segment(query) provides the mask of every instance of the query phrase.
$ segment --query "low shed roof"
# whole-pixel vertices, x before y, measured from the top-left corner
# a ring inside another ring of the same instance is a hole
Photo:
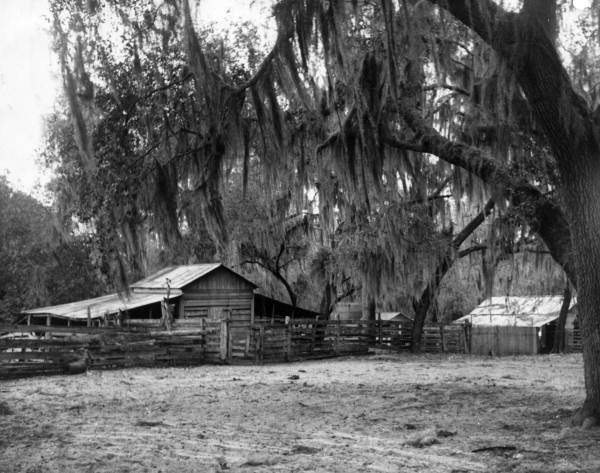
[[[493,297],[485,300],[469,314],[457,319],[454,323],[470,322],[475,325],[498,326],[496,325],[515,326],[540,327],[555,320],[559,315],[563,299],[563,296],[531,296],[520,297],[515,296],[511,297]],[[569,311],[576,305],[576,298],[572,298]]]
[[[58,305],[25,310],[21,313],[31,315],[51,315],[55,317],[72,319],[83,320],[88,318],[88,307],[91,318],[98,318],[102,317],[106,314],[114,314],[123,311],[132,309],[159,302],[167,295],[164,293],[138,293],[130,292],[129,295],[115,293],[91,299]],[[170,298],[175,298],[181,295],[182,291],[176,289],[171,291]]]

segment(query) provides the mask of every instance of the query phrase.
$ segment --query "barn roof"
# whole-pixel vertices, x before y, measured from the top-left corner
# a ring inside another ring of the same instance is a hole
[[[563,296],[528,296],[520,297],[514,296],[512,297],[493,297],[485,300],[469,314],[457,319],[454,323],[470,322],[475,325],[498,326],[496,325],[515,326],[540,327],[558,318],[563,300]],[[571,298],[569,311],[577,304],[576,298]]]
[[[50,315],[61,318],[83,320],[88,318],[88,307],[91,319],[102,317],[106,314],[114,314],[123,311],[132,309],[159,302],[165,297],[166,293],[138,293],[130,292],[129,295],[115,293],[95,298],[58,305],[25,310],[21,313],[31,315]],[[179,289],[171,290],[170,298],[174,298],[179,297],[182,293]]]
[[[166,296],[166,278],[170,280],[170,298],[179,297],[182,293],[182,288],[219,268],[223,268],[253,287],[257,287],[255,284],[227,267],[219,263],[209,263],[166,267],[147,277],[130,285],[131,290],[128,295],[115,293],[95,298],[58,305],[25,310],[20,313],[28,315],[50,315],[61,318],[70,319],[87,319],[89,307],[91,318],[97,318],[102,317],[106,314],[114,314],[123,311],[137,308],[159,302]]]
[[[257,288],[257,285],[220,263],[205,263],[201,264],[174,266],[169,266],[160,270],[153,274],[137,282],[130,285],[130,288],[134,290],[139,289],[166,290],[166,279],[169,279],[171,289],[180,289],[219,268],[223,268],[237,277],[242,279],[252,286]]]
[[[398,320],[412,320],[412,318],[406,315],[401,312],[395,311],[397,312],[379,312],[381,320],[385,321]]]

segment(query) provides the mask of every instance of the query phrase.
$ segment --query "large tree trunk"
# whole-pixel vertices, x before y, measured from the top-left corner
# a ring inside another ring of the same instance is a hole
[[[571,288],[568,282],[563,293],[563,300],[558,319],[557,319],[552,348],[552,353],[561,353],[565,352],[566,346],[565,328],[571,300]]]
[[[490,0],[430,0],[437,3],[478,34],[491,46],[513,71],[528,100],[535,118],[546,134],[559,168],[569,221],[577,280],[578,302],[582,333],[586,399],[577,420],[593,419],[587,422],[597,422],[600,417],[600,290],[600,238],[600,128],[600,124],[594,118],[592,111],[581,97],[575,92],[548,30],[549,19],[556,11],[536,0],[525,0],[525,7],[520,14],[508,12]]]
[[[332,283],[329,277],[324,288],[321,299],[319,309],[320,314],[322,315],[324,319],[329,320],[330,318],[332,307]]]
[[[574,172],[570,179],[565,180],[567,200],[571,215],[571,227],[578,278],[578,308],[581,325],[586,399],[576,421],[582,422],[589,418],[591,423],[597,423],[600,418],[600,276],[600,263],[600,152],[598,158],[588,164],[587,171]]]
[[[366,279],[365,277],[363,281],[362,296],[362,313],[361,320],[369,321],[369,323],[365,332],[369,340],[369,344],[373,344],[375,342],[375,338],[376,332],[374,322],[376,319],[376,301],[374,296],[368,291]]]

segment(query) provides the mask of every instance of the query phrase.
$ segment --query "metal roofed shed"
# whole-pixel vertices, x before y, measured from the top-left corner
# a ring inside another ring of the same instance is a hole
[[[467,322],[471,324],[471,353],[480,354],[510,355],[515,354],[535,354],[547,351],[552,346],[557,320],[559,316],[563,298],[562,296],[513,296],[509,297],[494,297],[484,300],[481,304],[468,314],[454,321],[455,325]],[[578,349],[578,332],[576,298],[572,298],[565,326],[567,349]]]
[[[167,294],[167,281],[169,289],[169,304],[172,310],[174,329],[191,329],[211,323],[226,320],[231,323],[232,344],[248,346],[251,326],[256,318],[282,319],[286,316],[305,318],[315,318],[318,314],[256,293],[257,285],[248,279],[220,263],[209,263],[180,266],[168,266],[130,285],[128,294],[111,294],[95,298],[53,306],[25,310],[21,313],[28,318],[26,323],[36,325],[63,326],[126,324],[130,326],[160,327],[163,301]]]
[[[250,322],[253,318],[255,284],[220,263],[212,263],[166,267],[141,280],[131,284],[129,294],[111,294],[95,298],[53,306],[23,310],[22,314],[27,315],[29,320],[43,317],[49,326],[52,322],[57,325],[61,325],[91,320],[98,325],[105,316],[124,312],[130,319],[157,319],[161,317],[160,303],[167,295],[167,280],[170,287],[169,294],[169,302],[174,305],[174,316],[181,321],[197,322],[199,318],[218,319],[228,318],[233,321]]]

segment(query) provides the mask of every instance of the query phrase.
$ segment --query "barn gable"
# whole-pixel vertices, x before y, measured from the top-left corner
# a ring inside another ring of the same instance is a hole
[[[145,278],[130,285],[130,287],[134,292],[155,291],[166,291],[168,279],[171,289],[189,290],[202,289],[237,289],[245,291],[249,290],[253,291],[257,286],[247,279],[223,265],[219,263],[209,263],[207,264],[200,264],[176,266],[170,266],[162,269]]]
[[[210,291],[220,291],[224,290],[246,292],[248,291],[253,292],[257,287],[255,284],[226,267],[220,264],[217,268],[205,274],[200,278],[180,288],[186,293]]]
[[[176,317],[184,321],[194,323],[201,319],[218,320],[226,318],[236,322],[251,322],[254,318],[254,292],[256,285],[236,272],[219,263],[209,263],[191,265],[167,267],[131,285],[131,290],[135,293],[167,291],[167,280],[172,291],[180,291],[182,295],[177,303]]]
[[[227,318],[240,322],[253,320],[254,314],[253,296],[257,285],[220,263],[169,266],[145,278],[130,285],[129,294],[111,294],[96,298],[48,307],[24,310],[22,314],[34,317],[50,318],[72,320],[102,319],[107,316],[136,310],[138,314],[148,313],[153,318],[160,317],[161,313],[159,303],[169,294],[169,298],[175,309],[175,317],[198,320],[198,316],[216,319]],[[167,292],[167,281],[171,290]]]

